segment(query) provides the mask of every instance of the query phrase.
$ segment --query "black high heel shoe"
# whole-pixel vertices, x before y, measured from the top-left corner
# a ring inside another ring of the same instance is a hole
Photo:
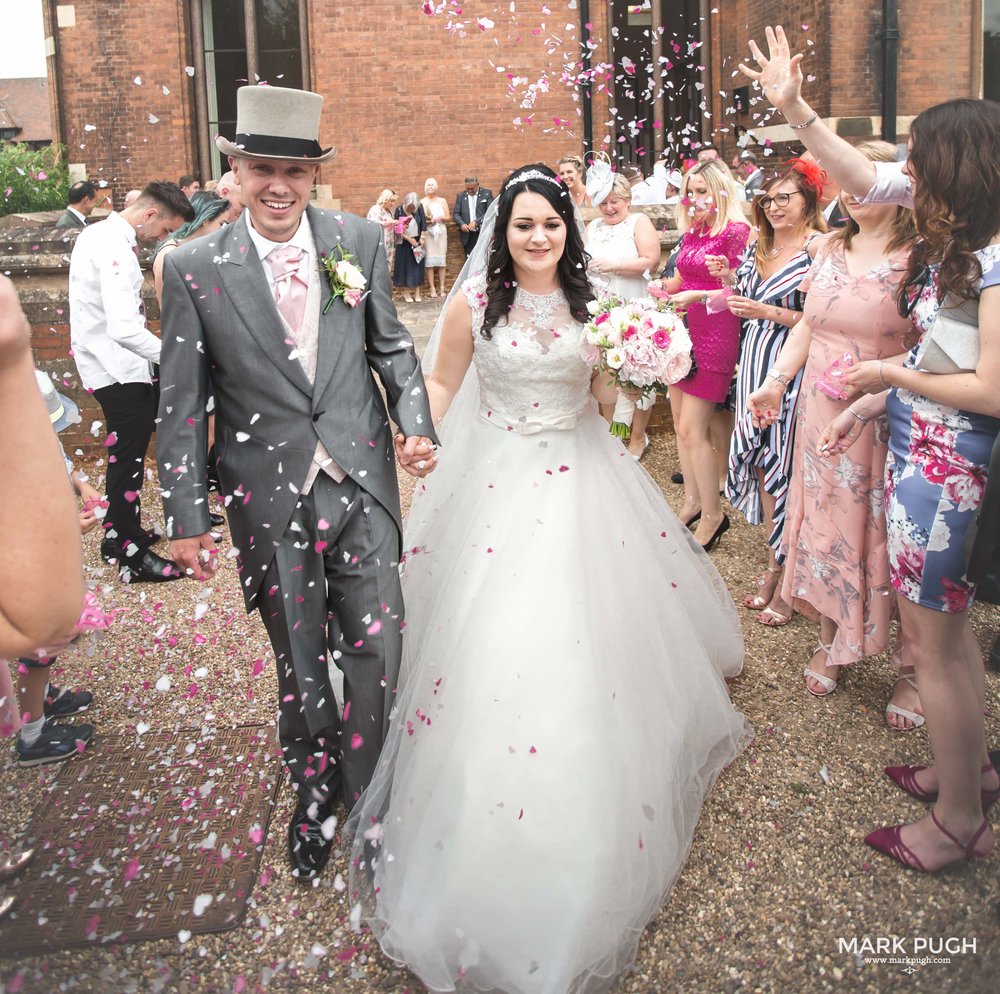
[[[685,527],[690,528],[698,522],[701,518],[702,512],[700,510],[695,513],[695,515],[687,521],[680,521]]]
[[[719,540],[724,533],[730,528],[730,520],[725,513],[723,519],[707,543],[702,546],[705,551],[709,552]]]

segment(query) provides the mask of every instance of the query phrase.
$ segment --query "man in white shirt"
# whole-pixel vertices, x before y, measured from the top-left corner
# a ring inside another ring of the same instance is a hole
[[[750,203],[759,192],[764,180],[764,172],[757,164],[757,158],[755,153],[748,149],[743,149],[732,159],[732,166],[736,175],[742,181],[746,200]]]
[[[108,434],[107,509],[102,556],[118,562],[123,577],[133,582],[160,582],[180,576],[173,564],[149,550],[150,537],[140,523],[140,500],[146,452],[155,422],[158,397],[151,370],[160,359],[160,340],[147,328],[141,296],[143,278],[138,259],[138,242],[156,244],[195,215],[183,192],[171,183],[150,183],[130,207],[112,213],[100,224],[85,228],[78,236],[71,257],[69,283],[71,343],[82,385],[94,394],[103,411]]]

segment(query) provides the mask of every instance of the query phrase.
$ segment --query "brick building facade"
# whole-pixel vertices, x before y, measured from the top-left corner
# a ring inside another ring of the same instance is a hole
[[[885,54],[880,32],[886,10],[898,8],[899,30],[895,109],[899,136],[905,136],[909,118],[928,104],[953,96],[978,96],[982,93],[984,24],[1000,18],[1000,0],[724,0],[519,0],[514,3],[390,0],[354,4],[304,0],[117,0],[64,3],[54,0],[44,6],[55,133],[80,171],[109,180],[117,196],[151,178],[198,172],[206,179],[222,169],[209,140],[214,133],[232,134],[233,93],[241,80],[252,77],[277,85],[304,85],[326,95],[322,137],[340,151],[319,177],[320,193],[335,197],[348,209],[364,213],[385,185],[405,194],[433,175],[450,200],[470,170],[495,190],[509,167],[537,158],[551,163],[568,151],[582,152],[587,141],[646,169],[662,148],[710,140],[729,153],[742,129],[753,128],[759,139],[778,143],[793,137],[778,119],[760,124],[760,107],[747,106],[742,77],[733,74],[749,35],[763,41],[764,24],[784,21],[797,48],[807,49],[808,95],[822,115],[850,136],[881,136]],[[591,80],[590,94],[567,83],[574,78]]]

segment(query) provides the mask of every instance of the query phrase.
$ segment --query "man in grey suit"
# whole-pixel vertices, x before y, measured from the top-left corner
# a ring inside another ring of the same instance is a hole
[[[419,362],[393,307],[380,228],[353,215],[307,206],[319,164],[335,154],[317,143],[322,96],[288,88],[247,86],[238,91],[236,140],[216,139],[240,185],[246,209],[237,222],[168,254],[164,268],[158,459],[173,558],[193,578],[207,579],[216,565],[204,483],[208,400],[214,394],[216,452],[247,610],[259,609],[276,657],[279,692],[278,736],[298,802],[288,833],[289,857],[296,877],[311,880],[327,861],[333,836],[333,793],[341,785],[349,809],[370,780],[387,727],[398,675],[403,614],[398,568],[401,545],[401,518],[393,448],[403,468],[419,477],[434,468],[432,421]],[[329,676],[328,651],[344,676],[345,705],[340,713]],[[375,384],[380,379],[398,430],[393,441],[387,409]],[[334,279],[323,260],[341,264]]]
[[[471,174],[465,178],[465,189],[457,195],[453,210],[453,219],[459,230],[459,236],[466,258],[470,256],[478,241],[480,227],[493,197],[491,191],[480,187],[476,176]]]

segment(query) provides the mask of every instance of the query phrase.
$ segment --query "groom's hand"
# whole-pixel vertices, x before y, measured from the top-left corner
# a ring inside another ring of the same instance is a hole
[[[210,579],[214,574],[218,566],[218,556],[215,544],[210,532],[199,535],[170,541],[170,557],[178,566],[184,575],[202,581]]]
[[[418,479],[424,477],[434,470],[437,464],[436,446],[429,438],[422,436],[411,436],[407,438],[401,433],[396,433],[393,440],[397,460],[405,472]]]

